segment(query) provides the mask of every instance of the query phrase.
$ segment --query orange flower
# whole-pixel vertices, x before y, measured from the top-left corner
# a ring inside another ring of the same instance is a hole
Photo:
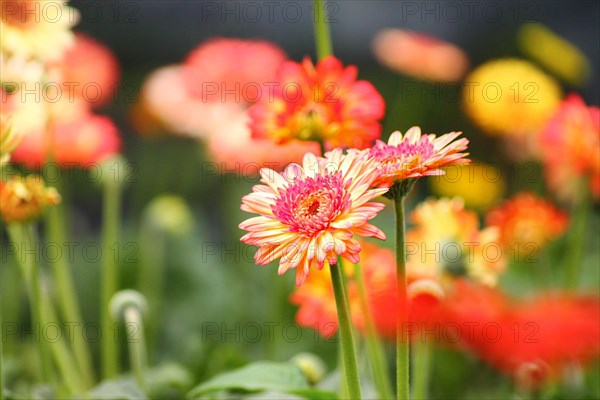
[[[380,63],[400,73],[422,79],[443,82],[454,82],[460,80],[465,74],[469,66],[469,61],[467,56],[461,49],[454,45],[429,35],[415,32],[405,31],[397,29],[387,29],[377,34],[373,44],[373,49],[376,57]]]
[[[600,108],[593,106],[588,107],[577,94],[569,94],[539,136],[540,145],[546,169],[546,178],[550,187],[556,191],[561,198],[572,198],[577,189],[577,182],[582,179],[590,179],[590,187],[596,198],[600,197]]]
[[[63,93],[73,93],[76,98],[85,100],[93,107],[100,107],[110,103],[113,99],[119,76],[119,67],[118,62],[111,50],[94,39],[81,33],[76,33],[74,45],[66,51],[63,57],[55,66],[58,72],[57,77],[63,84]]]
[[[121,142],[116,125],[107,117],[96,115],[87,112],[75,118],[62,121],[58,120],[53,123],[51,132],[53,141],[52,150],[54,160],[62,167],[88,167],[92,164],[100,162],[109,157],[118,153],[121,146]],[[33,168],[39,168],[45,163],[47,155],[47,133],[42,130],[27,132],[20,144],[12,154],[12,158],[14,162],[22,163]]]
[[[7,223],[18,222],[26,222],[39,217],[47,207],[58,204],[61,199],[57,191],[53,188],[46,188],[42,177],[30,175],[25,178],[21,177],[13,177],[6,181],[0,181],[0,214],[3,221]]]
[[[367,159],[364,155],[354,154],[343,155],[339,148],[322,158],[316,158],[311,152],[304,155],[303,166],[291,164],[280,174],[267,168],[261,170],[263,185],[255,185],[252,193],[243,197],[242,210],[260,215],[242,222],[239,227],[249,232],[241,238],[241,242],[260,247],[254,258],[257,264],[265,265],[280,258],[278,273],[282,274],[295,267],[297,285],[302,285],[312,268],[323,269],[326,260],[329,264],[336,264],[339,255],[354,263],[359,262],[361,247],[354,236],[385,238],[385,234],[380,229],[369,223],[385,205],[370,201],[384,193],[388,189],[370,189],[370,185],[377,175],[372,160]]]
[[[543,246],[552,240],[560,236],[567,229],[567,215],[553,206],[549,201],[537,197],[531,192],[521,192],[503,204],[491,210],[487,215],[486,220],[488,225],[498,227],[500,231],[500,240],[503,245],[508,247],[514,244],[524,244],[533,243],[538,246]]]
[[[383,99],[374,87],[368,81],[357,81],[357,68],[353,66],[344,67],[335,57],[330,56],[318,62],[316,66],[306,57],[301,64],[290,61],[283,64],[278,75],[278,83],[273,89],[273,96],[262,96],[258,102],[249,109],[251,121],[250,125],[253,137],[269,139],[277,143],[282,143],[294,139],[323,141],[329,149],[337,147],[362,148],[368,147],[380,136],[381,128],[379,121],[383,116],[385,105]]]
[[[274,44],[265,41],[240,39],[218,38],[202,44],[189,54],[183,66],[183,78],[188,84],[188,89],[192,95],[198,98],[203,102],[215,102],[252,103],[267,93],[268,88],[265,84],[275,81],[277,71],[286,59],[284,52]]]

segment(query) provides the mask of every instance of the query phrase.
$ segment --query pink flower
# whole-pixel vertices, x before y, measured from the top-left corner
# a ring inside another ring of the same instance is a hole
[[[282,143],[294,139],[321,141],[330,149],[335,147],[364,148],[369,146],[380,136],[381,128],[379,121],[384,115],[385,104],[382,97],[369,82],[357,80],[357,68],[353,66],[344,67],[340,61],[332,55],[318,62],[316,66],[306,57],[301,64],[290,61],[283,64],[279,72],[277,85],[273,89],[273,96],[262,96],[258,103],[252,106],[249,111],[251,119],[250,125],[253,137],[269,139],[277,143]]]
[[[460,152],[467,149],[468,139],[463,138],[453,142],[462,132],[453,132],[437,137],[433,134],[422,135],[420,128],[415,126],[409,129],[404,136],[398,131],[392,133],[387,144],[379,140],[371,149],[365,151],[378,162],[379,177],[375,184],[385,186],[391,186],[394,182],[409,178],[416,178],[434,175],[441,175],[445,173],[441,168],[447,166],[471,162],[465,158],[468,154]]]
[[[388,67],[403,74],[427,80],[443,82],[454,82],[460,80],[465,74],[469,66],[468,56],[459,47],[429,35],[395,29],[386,29],[376,36],[373,46],[374,52],[379,62]]]
[[[66,51],[63,57],[56,65],[58,69],[59,77],[63,85],[63,93],[73,93],[76,97],[86,101],[93,107],[100,107],[110,103],[113,99],[119,77],[119,66],[116,58],[109,48],[84,34],[76,33],[74,45]]]
[[[574,193],[577,189],[574,185],[581,179],[589,179],[592,192],[596,197],[600,197],[600,108],[593,106],[588,107],[577,94],[569,94],[539,136],[541,150],[546,170],[546,176],[549,184],[562,198],[572,198]]]
[[[305,155],[303,165],[291,164],[280,174],[266,167],[260,171],[264,185],[255,185],[252,193],[242,198],[241,210],[260,215],[242,222],[239,227],[249,232],[241,238],[242,242],[259,247],[254,259],[257,264],[265,265],[279,258],[279,274],[296,267],[296,283],[301,286],[312,268],[322,269],[326,260],[330,264],[336,264],[338,255],[354,263],[358,262],[361,246],[354,236],[385,238],[384,232],[369,223],[385,205],[369,201],[387,192],[387,189],[369,189],[378,175],[373,161],[364,154],[355,153],[344,156],[339,148],[318,159],[311,152]]]
[[[204,102],[224,102],[249,103],[255,102],[259,97],[266,96],[268,88],[263,84],[275,81],[277,71],[286,58],[284,52],[277,46],[265,41],[222,38],[218,38],[204,43],[190,53],[184,64],[184,77],[191,95],[200,99]]]
[[[90,114],[86,112],[78,118],[54,122],[51,132],[53,136],[52,151],[55,161],[62,167],[88,167],[92,164],[100,162],[109,157],[118,153],[121,146],[121,140],[116,126],[108,117]],[[43,130],[35,130],[27,133],[20,144],[12,154],[12,160],[26,165],[33,168],[39,168],[45,163],[47,155],[47,133]]]

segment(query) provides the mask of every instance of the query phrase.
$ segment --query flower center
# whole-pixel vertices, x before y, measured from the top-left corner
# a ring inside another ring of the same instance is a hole
[[[312,178],[296,179],[286,188],[280,190],[280,197],[273,207],[273,213],[278,220],[289,227],[291,232],[299,232],[309,236],[313,236],[324,230],[328,229],[331,223],[348,205],[350,196],[343,187],[341,172],[329,174]]]

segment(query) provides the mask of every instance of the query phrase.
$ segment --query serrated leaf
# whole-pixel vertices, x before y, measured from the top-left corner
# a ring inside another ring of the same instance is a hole
[[[239,369],[221,374],[201,384],[190,391],[187,398],[194,399],[204,394],[217,391],[228,390],[239,390],[249,392],[270,391],[289,392],[294,390],[311,389],[306,378],[297,366],[290,363],[264,362],[256,362]]]

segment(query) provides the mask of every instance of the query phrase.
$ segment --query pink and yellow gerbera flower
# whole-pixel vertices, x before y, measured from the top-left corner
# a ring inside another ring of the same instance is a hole
[[[378,140],[374,147],[368,150],[369,155],[377,161],[379,174],[376,184],[384,186],[391,186],[394,182],[410,178],[418,178],[426,176],[441,175],[445,173],[442,167],[470,162],[466,157],[469,153],[460,153],[468,147],[469,141],[465,137],[453,142],[462,132],[453,132],[437,137],[433,134],[422,135],[420,127],[415,126],[409,129],[404,136],[398,131],[392,133],[387,144]]]
[[[336,149],[320,159],[310,153],[305,154],[303,165],[291,164],[280,174],[268,168],[261,169],[262,185],[255,185],[252,193],[243,197],[241,209],[259,215],[242,222],[239,227],[249,232],[240,239],[243,243],[260,247],[254,258],[257,264],[265,265],[279,258],[279,275],[295,267],[297,285],[303,284],[311,268],[322,269],[326,261],[330,264],[336,264],[339,255],[354,263],[359,262],[360,243],[353,236],[374,237],[385,240],[385,234],[369,222],[385,205],[370,201],[386,192],[387,188],[371,189],[373,181],[378,177],[375,162],[364,153],[355,153],[344,155],[340,149]]]
[[[382,97],[369,82],[357,80],[357,67],[344,65],[332,55],[318,62],[316,66],[307,57],[300,63],[289,61],[283,64],[279,71],[277,84],[273,88],[273,96],[262,96],[260,100],[248,110],[251,118],[250,126],[254,138],[267,138],[279,144],[293,139],[323,141],[328,149],[338,147],[357,148],[361,149],[369,146],[381,135],[381,127],[379,121],[384,115],[385,104]]]

